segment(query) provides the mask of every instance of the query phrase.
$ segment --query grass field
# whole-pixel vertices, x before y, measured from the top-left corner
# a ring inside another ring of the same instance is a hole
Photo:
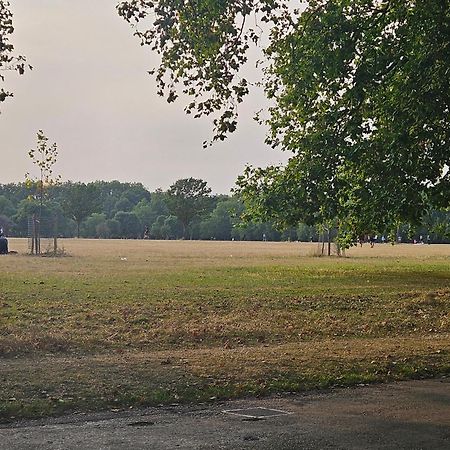
[[[10,239],[10,248],[20,254],[0,257],[0,420],[77,411],[128,408],[143,405],[218,399],[398,379],[450,374],[450,245],[381,245],[351,249],[345,258],[314,258],[317,245],[305,243],[91,240],[61,240],[67,256],[55,258],[26,256],[26,241]]]

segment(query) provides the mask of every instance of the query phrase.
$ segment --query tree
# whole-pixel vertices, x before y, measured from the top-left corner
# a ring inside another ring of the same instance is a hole
[[[171,215],[167,216],[161,215],[156,218],[151,227],[151,237],[158,239],[176,239],[182,237],[184,232],[182,224],[176,216]]]
[[[114,208],[117,211],[125,211],[129,212],[133,209],[133,205],[127,197],[121,196],[121,198],[115,203]]]
[[[37,144],[36,149],[31,149],[28,154],[33,163],[39,169],[39,176],[36,178],[31,177],[29,173],[25,174],[26,184],[33,192],[31,196],[39,202],[39,208],[38,212],[33,214],[31,253],[40,254],[41,250],[40,245],[42,226],[44,202],[48,200],[48,196],[50,189],[60,181],[60,176],[53,177],[53,167],[57,160],[58,153],[57,144],[48,145],[48,139],[41,129],[37,134]],[[53,216],[51,225],[54,242],[54,253],[57,254],[57,241],[56,216]],[[50,233],[49,229],[46,233]]]
[[[0,195],[2,195],[9,199],[13,204],[16,208],[17,203],[21,200],[25,198],[29,195],[29,190],[25,183],[7,183],[9,184],[0,185]]]
[[[96,185],[92,183],[87,184],[81,183],[68,183],[65,187],[65,194],[63,200],[63,208],[66,214],[76,222],[77,226],[77,237],[80,238],[80,226],[83,220],[99,209],[98,194]]]
[[[14,56],[14,47],[10,40],[10,36],[14,31],[12,19],[12,15],[9,2],[4,0],[0,0],[0,70],[3,71],[9,70],[16,71],[20,74],[24,73],[26,68],[32,69],[31,65],[26,66],[26,58],[23,56]],[[6,98],[13,96],[12,93],[1,88],[0,91],[0,103],[6,100]],[[0,74],[0,81],[4,83],[5,79],[3,74]]]
[[[59,182],[60,176],[53,177],[53,167],[57,160],[58,153],[57,144],[48,145],[48,138],[41,129],[37,133],[37,145],[36,149],[31,149],[28,154],[33,163],[39,169],[39,177],[35,178],[31,177],[29,173],[25,175],[27,187],[35,190],[34,195],[39,201],[41,210],[45,198],[50,188]]]
[[[229,240],[231,239],[232,223],[232,219],[228,203],[227,201],[220,201],[216,206],[216,207],[206,219],[201,222],[200,227],[200,235],[201,239],[208,239]]]
[[[5,234],[9,234],[11,229],[15,226],[12,218],[16,213],[16,209],[13,203],[4,195],[0,195],[0,228],[3,229]]]
[[[143,232],[142,225],[139,220],[135,213],[129,212],[120,211],[116,213],[114,218],[120,225],[120,233],[121,237],[135,239],[141,237]]]
[[[108,233],[104,231],[107,229],[106,223],[107,219],[105,214],[101,213],[93,213],[83,222],[82,231],[82,235],[89,238],[108,237]],[[100,229],[101,233],[98,233]]]
[[[13,228],[15,224],[10,217],[6,216],[7,215],[0,214],[0,229],[7,235],[9,234],[11,229]]]
[[[15,214],[16,210],[12,202],[4,195],[0,195],[0,214],[5,215],[11,217]]]
[[[121,237],[120,232],[121,234],[121,225],[119,221],[115,219],[108,219],[106,223],[108,233],[110,238],[117,238]]]
[[[151,195],[149,191],[140,183],[123,183],[125,190],[121,193],[121,198],[127,198],[131,202],[133,206],[143,199],[149,201],[151,200]]]
[[[150,226],[154,223],[158,216],[162,216],[163,215],[167,216],[169,213],[166,200],[167,200],[167,194],[160,189],[155,190],[157,191],[151,193],[150,203],[145,199],[141,200],[132,210],[137,214],[141,221],[145,225]]]
[[[166,237],[164,233],[164,225],[165,221],[168,217],[164,215],[159,215],[153,223],[151,227],[151,236],[157,239],[165,239]]]
[[[450,202],[449,142],[450,128],[450,98],[449,2],[439,0],[310,0],[304,11],[289,9],[289,1],[250,0],[219,2],[212,0],[189,2],[178,0],[161,0],[156,2],[124,1],[118,6],[120,14],[127,20],[139,24],[151,13],[155,18],[150,29],[136,31],[144,45],[149,45],[161,54],[162,62],[156,73],[160,91],[171,102],[177,97],[177,88],[194,99],[185,110],[197,115],[219,113],[219,119],[214,119],[215,139],[222,139],[236,128],[236,106],[248,91],[248,82],[239,78],[239,71],[247,59],[246,53],[251,41],[261,42],[257,27],[245,26],[252,14],[269,29],[263,85],[272,105],[268,110],[268,119],[259,119],[269,127],[268,143],[293,153],[286,168],[273,167],[260,171],[250,168],[238,184],[252,210],[272,218],[292,225],[299,221],[327,225],[335,222],[339,227],[341,240],[346,246],[355,241],[357,235],[369,231],[395,227],[399,221],[417,222],[429,209],[447,207]]]
[[[183,227],[183,236],[187,239],[189,226],[195,217],[200,217],[210,210],[212,204],[211,191],[206,182],[200,179],[189,178],[177,180],[169,189],[167,193],[167,202],[169,211],[179,219]]]
[[[18,203],[16,213],[12,218],[17,225],[15,229],[20,236],[26,237],[29,231],[28,229],[30,217],[36,218],[36,222],[39,222],[39,218],[42,217],[46,218],[50,217],[61,222],[61,208],[58,203],[48,199],[41,205],[39,198],[35,198],[31,196],[22,200]],[[43,229],[39,226],[37,226],[33,235],[34,244],[33,253],[40,254],[40,243],[41,231],[51,233],[55,230],[51,229]],[[36,246],[36,234],[38,238],[38,242]],[[41,225],[39,223],[34,225]]]
[[[165,219],[160,231],[164,239],[176,239],[183,236],[183,228],[179,220],[176,216],[170,215]]]
[[[380,2],[361,0],[352,2],[344,1],[313,2],[321,11],[313,15],[310,8],[290,34],[273,43],[268,50],[273,59],[267,73],[266,90],[277,105],[271,109],[269,142],[295,153],[288,168],[277,173],[286,185],[292,181],[292,170],[301,177],[302,185],[319,195],[324,191],[331,201],[321,201],[318,205],[328,204],[327,208],[316,208],[324,221],[336,220],[351,242],[360,233],[394,227],[401,220],[417,224],[430,205],[441,207],[449,205],[449,176],[445,168],[449,160],[448,148],[450,135],[449,90],[448,76],[449,64],[448,32],[450,11],[447,1],[388,1]]]
[[[232,238],[233,230],[240,222],[240,217],[244,210],[244,205],[237,197],[220,196],[214,209],[209,216],[204,219],[200,224],[200,235],[201,239],[208,239],[229,240]]]
[[[99,203],[103,212],[107,214],[108,218],[112,218],[119,211],[124,209],[118,207],[125,205],[127,209],[134,206],[139,203],[140,200],[150,200],[150,192],[147,191],[141,183],[123,183],[116,180],[112,181],[97,181],[93,183],[98,190]],[[117,202],[124,202],[118,204]]]
[[[280,21],[282,17],[288,18],[288,1],[260,0],[219,1],[215,0],[202,0],[195,2],[180,0],[140,1],[130,0],[120,2],[117,7],[119,15],[132,24],[148,21],[148,17],[153,17],[152,26],[148,29],[136,29],[135,33],[140,39],[142,45],[149,45],[161,55],[161,65],[150,73],[155,74],[158,85],[158,94],[166,97],[169,104],[178,98],[177,87],[184,94],[190,96],[191,100],[184,110],[189,114],[194,113],[194,117],[215,114],[213,141],[226,139],[227,134],[236,130],[237,122],[237,106],[249,92],[249,82],[238,73],[247,60],[246,53],[251,42],[258,43],[261,33],[261,29],[255,20],[255,27],[248,26],[250,15],[257,15],[261,22]]]
[[[436,211],[430,211],[424,219],[421,229],[418,234],[421,233],[425,235],[431,235],[431,237],[434,242],[439,241],[448,242],[450,239],[450,207],[446,210]]]
[[[147,199],[142,199],[132,210],[138,217],[143,225],[146,226],[151,227],[156,220],[160,216],[165,216],[170,215],[166,203],[165,198],[168,195],[160,190],[158,190],[152,193],[150,203]]]

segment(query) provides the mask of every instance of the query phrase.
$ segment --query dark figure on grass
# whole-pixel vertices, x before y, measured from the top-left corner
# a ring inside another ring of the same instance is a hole
[[[8,242],[5,236],[4,237],[3,229],[0,229],[0,254],[8,254]]]

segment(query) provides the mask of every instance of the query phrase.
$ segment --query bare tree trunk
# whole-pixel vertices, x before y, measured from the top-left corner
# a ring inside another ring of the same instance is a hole
[[[32,227],[31,246],[31,254],[34,254],[35,252],[35,247],[36,231],[35,216],[33,213],[32,220]]]
[[[57,256],[57,236],[58,224],[56,216],[54,220],[53,235],[54,236],[53,238],[54,256]]]

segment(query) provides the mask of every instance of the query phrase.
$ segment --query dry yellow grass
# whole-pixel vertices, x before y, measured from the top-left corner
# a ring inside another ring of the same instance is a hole
[[[151,256],[163,258],[199,258],[207,261],[216,259],[241,258],[247,259],[262,258],[294,258],[314,255],[320,244],[315,243],[295,242],[255,242],[233,241],[168,241],[134,240],[59,239],[59,244],[65,249],[68,254],[79,257],[107,258],[112,257],[144,257]],[[376,244],[372,249],[367,243],[363,247],[357,246],[347,250],[346,255],[352,258],[442,258],[450,258],[450,245],[444,244],[421,245],[417,244]],[[22,254],[27,254],[28,241],[24,239],[9,238],[10,250],[15,250]]]
[[[10,249],[18,251],[18,255],[0,257],[0,368],[4,379],[0,387],[0,417],[29,416],[56,413],[69,409],[91,409],[205,399],[381,380],[433,375],[450,371],[450,245],[381,245],[352,248],[345,258],[314,258],[318,244],[306,243],[97,240],[60,240],[68,257],[44,258],[27,256],[27,240],[10,239]]]

